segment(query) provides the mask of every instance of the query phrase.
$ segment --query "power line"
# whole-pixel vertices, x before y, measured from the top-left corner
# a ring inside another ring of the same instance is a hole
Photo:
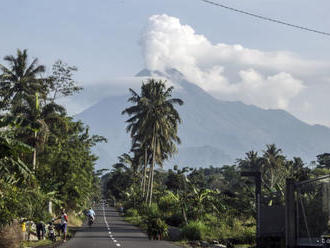
[[[264,20],[280,24],[303,30],[306,31],[317,33],[323,35],[330,36],[330,33],[317,30],[309,28],[302,26],[291,24],[280,20],[274,19],[256,14],[245,11],[228,6],[222,4],[209,0],[200,0],[202,1],[209,4],[219,7],[220,7],[233,11],[243,14],[247,15]]]

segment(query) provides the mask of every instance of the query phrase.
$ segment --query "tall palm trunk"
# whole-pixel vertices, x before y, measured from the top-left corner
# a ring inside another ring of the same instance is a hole
[[[34,144],[33,161],[33,170],[35,173],[36,169],[37,155],[37,135],[38,131],[35,130],[34,133]],[[35,92],[35,107],[38,112],[39,110],[39,93],[37,92]]]
[[[156,147],[156,131],[155,129],[157,128],[154,128],[153,137],[153,144],[152,151],[153,149],[152,161],[150,175],[151,175],[150,178],[150,185],[149,202],[149,206],[150,206],[152,202],[153,186],[154,169],[155,163]]]
[[[37,153],[36,148],[37,148],[36,141],[37,135],[37,131],[34,131],[34,144],[33,159],[33,164],[32,162],[33,166],[33,170],[35,173],[36,169]]]
[[[145,203],[147,204],[148,202],[150,191],[151,174],[151,164],[150,166],[148,180],[148,181],[146,185],[147,186],[146,190]]]
[[[147,166],[147,148],[145,148],[144,166],[144,170],[142,182],[142,193],[143,197],[145,196],[146,188],[146,182]]]

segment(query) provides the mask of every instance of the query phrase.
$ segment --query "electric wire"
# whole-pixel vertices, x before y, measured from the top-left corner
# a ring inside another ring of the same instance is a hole
[[[256,14],[242,10],[238,9],[225,5],[209,0],[200,0],[203,2],[216,6],[220,7],[236,12],[247,15],[264,20],[284,25],[298,29],[300,29],[306,31],[312,32],[323,35],[330,36],[330,33],[321,31],[314,29],[308,28],[303,26],[292,24],[279,20]]]

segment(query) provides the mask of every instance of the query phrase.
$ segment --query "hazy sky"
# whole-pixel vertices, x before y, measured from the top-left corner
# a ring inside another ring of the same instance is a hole
[[[160,70],[170,67],[174,67],[179,70],[189,79],[219,99],[230,100],[238,100],[265,108],[284,108],[299,118],[310,123],[318,123],[330,125],[329,95],[330,89],[330,37],[320,35],[256,19],[206,4],[198,0],[59,0],[55,1],[45,0],[7,0],[0,5],[0,56],[13,54],[17,48],[27,48],[31,57],[38,57],[41,63],[50,66],[57,58],[80,68],[76,77],[86,89],[84,102],[71,99],[72,110],[85,107],[96,100],[96,96],[103,96],[107,94],[118,94],[137,79],[129,78],[145,67]],[[289,0],[215,0],[227,5],[315,29],[330,32],[329,1]]]

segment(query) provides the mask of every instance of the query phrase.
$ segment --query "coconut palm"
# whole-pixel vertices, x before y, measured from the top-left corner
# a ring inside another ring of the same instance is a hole
[[[284,185],[285,178],[287,174],[287,171],[285,165],[285,158],[282,154],[282,150],[277,148],[275,144],[271,144],[266,146],[267,149],[265,150],[263,155],[264,161],[264,181],[266,185],[267,186],[271,189],[273,190],[276,185],[282,184]]]
[[[247,156],[243,159],[240,159],[237,161],[239,166],[241,170],[252,171],[257,171],[262,172],[264,161],[264,159],[263,158],[258,156],[258,152],[256,152],[252,150],[253,151],[250,151],[245,154]]]
[[[17,131],[17,135],[27,142],[33,146],[34,150],[32,163],[34,172],[36,170],[37,158],[37,149],[42,147],[46,142],[50,132],[49,125],[53,125],[55,123],[59,123],[61,124],[66,123],[64,119],[65,113],[65,109],[61,106],[53,102],[44,105],[39,103],[38,93],[36,93],[34,97],[24,97],[26,104],[22,105],[14,105],[11,112],[11,115],[16,116],[20,120],[21,126]]]
[[[180,143],[180,139],[177,135],[178,125],[181,121],[180,117],[174,106],[176,104],[183,105],[183,100],[176,98],[171,98],[174,87],[166,88],[165,81],[159,80],[149,79],[147,83],[143,83],[141,87],[141,95],[137,94],[134,90],[130,89],[132,96],[127,100],[135,105],[125,109],[122,113],[127,114],[131,117],[127,120],[128,125],[126,130],[131,133],[131,137],[137,137],[146,154],[149,148],[151,152],[151,162],[149,176],[148,188],[146,200],[150,205],[152,200],[154,170],[155,164],[162,165],[163,161],[176,152],[176,147],[175,143]]]
[[[34,95],[36,91],[42,94],[46,93],[45,92],[44,81],[39,75],[45,71],[45,67],[42,65],[38,65],[38,59],[34,59],[31,64],[28,64],[28,59],[27,50],[22,51],[18,49],[17,52],[16,57],[12,55],[5,56],[4,59],[10,65],[7,67],[0,64],[0,70],[3,74],[0,74],[0,93],[1,103],[0,108],[4,109],[8,109],[15,105],[21,105],[28,96]]]

